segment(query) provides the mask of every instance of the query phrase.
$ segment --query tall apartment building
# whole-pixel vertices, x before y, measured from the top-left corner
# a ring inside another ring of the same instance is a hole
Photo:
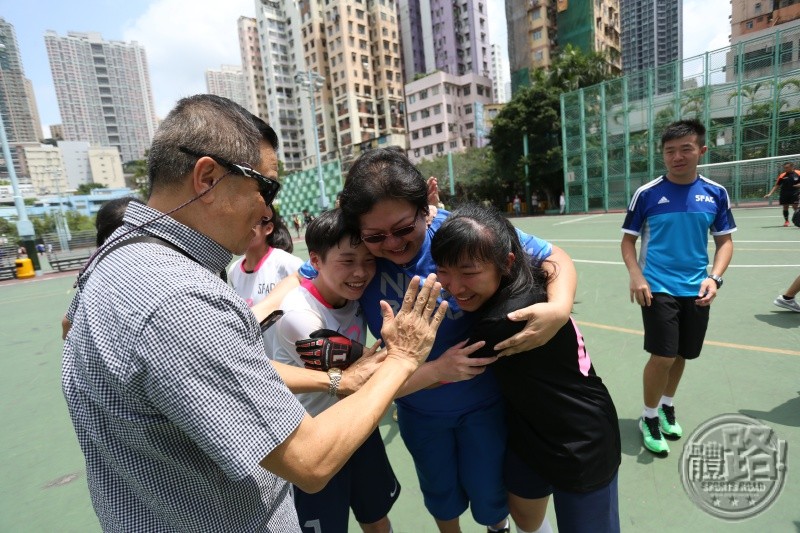
[[[398,0],[398,9],[402,39],[405,78],[407,82],[413,81],[417,76],[427,74],[437,70],[456,75],[461,75],[471,72],[487,77],[491,76],[491,57],[487,0]]]
[[[346,165],[365,149],[390,145],[406,147],[404,83],[401,62],[400,31],[395,0],[312,0],[302,3],[303,9],[303,37],[306,65],[326,77],[330,92],[325,114],[332,113],[336,120],[330,132],[336,131],[327,149],[337,149]],[[322,18],[323,26],[304,24],[315,7]],[[324,28],[324,35],[317,35],[313,30],[317,27]],[[318,117],[317,124],[322,122]]]
[[[43,132],[39,113],[32,81],[25,77],[24,82],[25,90],[30,110],[31,118],[33,122],[34,132],[38,140],[42,140],[45,138]]]
[[[619,72],[621,68],[621,53],[619,0],[506,0],[509,57],[512,91],[529,84],[531,71],[538,68],[549,68],[560,49],[569,43],[585,52],[606,52],[608,68],[612,72]]]
[[[252,76],[256,75],[256,63],[258,68],[259,83],[250,82],[251,90],[257,93],[259,113],[275,130],[280,138],[278,156],[288,173],[303,169],[303,158],[309,155],[304,148],[308,147],[313,157],[312,138],[306,139],[302,126],[303,105],[295,86],[294,73],[304,70],[300,33],[300,16],[296,1],[256,1],[255,37],[254,41],[256,59],[247,61],[254,63]],[[251,31],[247,30],[248,49],[243,51],[243,62],[246,54],[251,54],[249,47]],[[312,114],[307,110],[309,121]]]
[[[0,110],[9,144],[39,142],[36,125],[31,111],[32,107],[26,87],[26,81],[15,31],[13,25],[0,18],[0,73]],[[17,150],[12,150],[12,158],[16,173],[20,176],[24,175],[21,161],[22,153]],[[0,169],[0,175],[7,175],[7,170],[4,163]]]
[[[682,59],[682,0],[620,0],[622,51],[622,70],[626,74],[661,66]]]
[[[246,108],[249,104],[246,93],[244,75],[240,66],[232,65],[222,65],[220,69],[207,69],[205,73],[206,85],[208,93],[224,97],[229,99]]]
[[[742,67],[746,77],[771,76],[775,73],[776,60],[783,72],[800,67],[800,3],[796,0],[765,0],[759,1],[731,0],[732,11],[731,16],[731,45],[736,45],[743,41],[758,39],[758,43],[750,43],[746,45]],[[734,68],[727,70],[728,79],[732,81],[739,72],[739,65],[734,63]],[[759,39],[779,32],[780,49],[776,51],[775,42],[771,39]]]
[[[493,96],[494,103],[505,103],[509,101],[509,95],[506,94],[507,74],[507,70],[500,46],[496,44],[491,44],[491,73]]]
[[[237,25],[247,104],[243,107],[268,122],[268,104],[266,99],[265,76],[263,67],[257,19],[243,16],[238,18]]]
[[[470,73],[458,76],[439,71],[409,83],[405,87],[408,102],[409,154],[410,159],[413,163],[443,155],[448,152],[460,152],[471,147],[481,147],[485,145],[485,124],[483,114],[484,107],[493,103],[491,78]]]
[[[123,161],[143,159],[146,150],[150,145],[157,123],[145,51],[137,42],[104,41],[99,33],[87,33],[69,32],[65,38],[50,30],[44,36],[62,121],[65,140],[87,141],[94,145],[118,148]]]
[[[607,67],[612,74],[619,74],[622,70],[620,30],[620,0],[559,0],[557,4],[557,24],[558,46],[562,49],[570,44],[574,47],[586,52],[597,52],[605,54]]]

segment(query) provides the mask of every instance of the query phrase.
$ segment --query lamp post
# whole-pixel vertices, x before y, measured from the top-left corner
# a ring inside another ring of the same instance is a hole
[[[19,185],[10,151],[4,123],[2,116],[2,112],[0,112],[0,141],[7,169],[12,186],[14,201],[18,216],[17,229],[21,241],[26,250],[28,256],[32,261],[34,269],[37,275],[41,275],[41,267],[38,258],[35,242],[35,233],[33,225],[28,218],[23,199],[20,192]],[[4,52],[6,48],[5,44],[0,43],[0,53]],[[2,65],[0,62],[0,69]]]
[[[318,129],[316,113],[316,91],[322,88],[325,80],[323,76],[312,70],[306,72],[302,71],[296,71],[294,79],[300,88],[308,92],[311,103],[311,108],[316,158],[317,173],[320,191],[319,205],[322,210],[328,209],[329,205],[328,199],[326,195],[323,177],[320,151],[318,135]]]

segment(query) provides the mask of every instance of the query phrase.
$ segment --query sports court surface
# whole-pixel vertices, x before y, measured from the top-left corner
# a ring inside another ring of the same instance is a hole
[[[696,507],[683,490],[679,473],[680,452],[686,439],[670,443],[672,454],[659,459],[643,449],[636,422],[641,410],[641,375],[646,356],[642,350],[641,321],[639,309],[628,301],[628,277],[619,254],[621,213],[518,218],[513,221],[522,229],[558,244],[574,258],[580,278],[574,314],[583,332],[595,368],[606,383],[616,403],[622,437],[622,461],[619,480],[622,531],[765,532],[800,532],[800,318],[800,314],[777,309],[771,302],[800,272],[800,228],[784,228],[779,208],[736,209],[734,213],[739,229],[734,235],[735,255],[712,311],[707,341],[700,359],[689,363],[676,399],[676,411],[687,435],[708,418],[724,413],[742,413],[761,419],[788,443],[788,472],[784,488],[772,506],[754,518],[732,523],[712,517]],[[0,532],[85,532],[100,531],[87,492],[83,460],[70,424],[60,388],[60,320],[72,296],[73,273],[45,276],[29,281],[0,282],[0,389],[2,398],[0,501]],[[396,533],[431,532],[436,530],[422,504],[414,469],[389,413],[380,428],[402,486],[401,496],[390,515]],[[466,514],[461,518],[464,533],[485,532]],[[305,256],[305,246],[296,242],[296,255]],[[549,512],[555,529],[555,514]]]

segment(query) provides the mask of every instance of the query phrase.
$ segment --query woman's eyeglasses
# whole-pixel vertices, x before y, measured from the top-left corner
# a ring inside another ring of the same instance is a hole
[[[419,212],[415,217],[414,221],[411,225],[403,227],[388,233],[379,233],[368,235],[362,235],[361,240],[368,243],[373,244],[381,243],[390,236],[397,238],[401,238],[413,232],[415,228]]]
[[[233,163],[221,157],[207,153],[197,152],[188,148],[183,146],[178,146],[179,150],[184,153],[199,158],[207,156],[223,167],[236,174],[255,179],[258,183],[260,193],[264,201],[266,206],[270,206],[273,202],[280,188],[280,183],[257,172],[248,165]]]

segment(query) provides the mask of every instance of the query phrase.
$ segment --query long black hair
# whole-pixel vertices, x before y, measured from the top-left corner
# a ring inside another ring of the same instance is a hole
[[[449,216],[434,235],[431,246],[431,255],[437,266],[453,267],[467,259],[493,263],[501,274],[501,288],[507,296],[515,295],[525,292],[533,292],[540,296],[538,301],[546,301],[546,288],[549,281],[549,273],[542,268],[542,261],[531,258],[523,248],[515,227],[495,208],[469,203],[463,205]],[[509,253],[514,253],[515,260],[509,264],[508,259]]]

